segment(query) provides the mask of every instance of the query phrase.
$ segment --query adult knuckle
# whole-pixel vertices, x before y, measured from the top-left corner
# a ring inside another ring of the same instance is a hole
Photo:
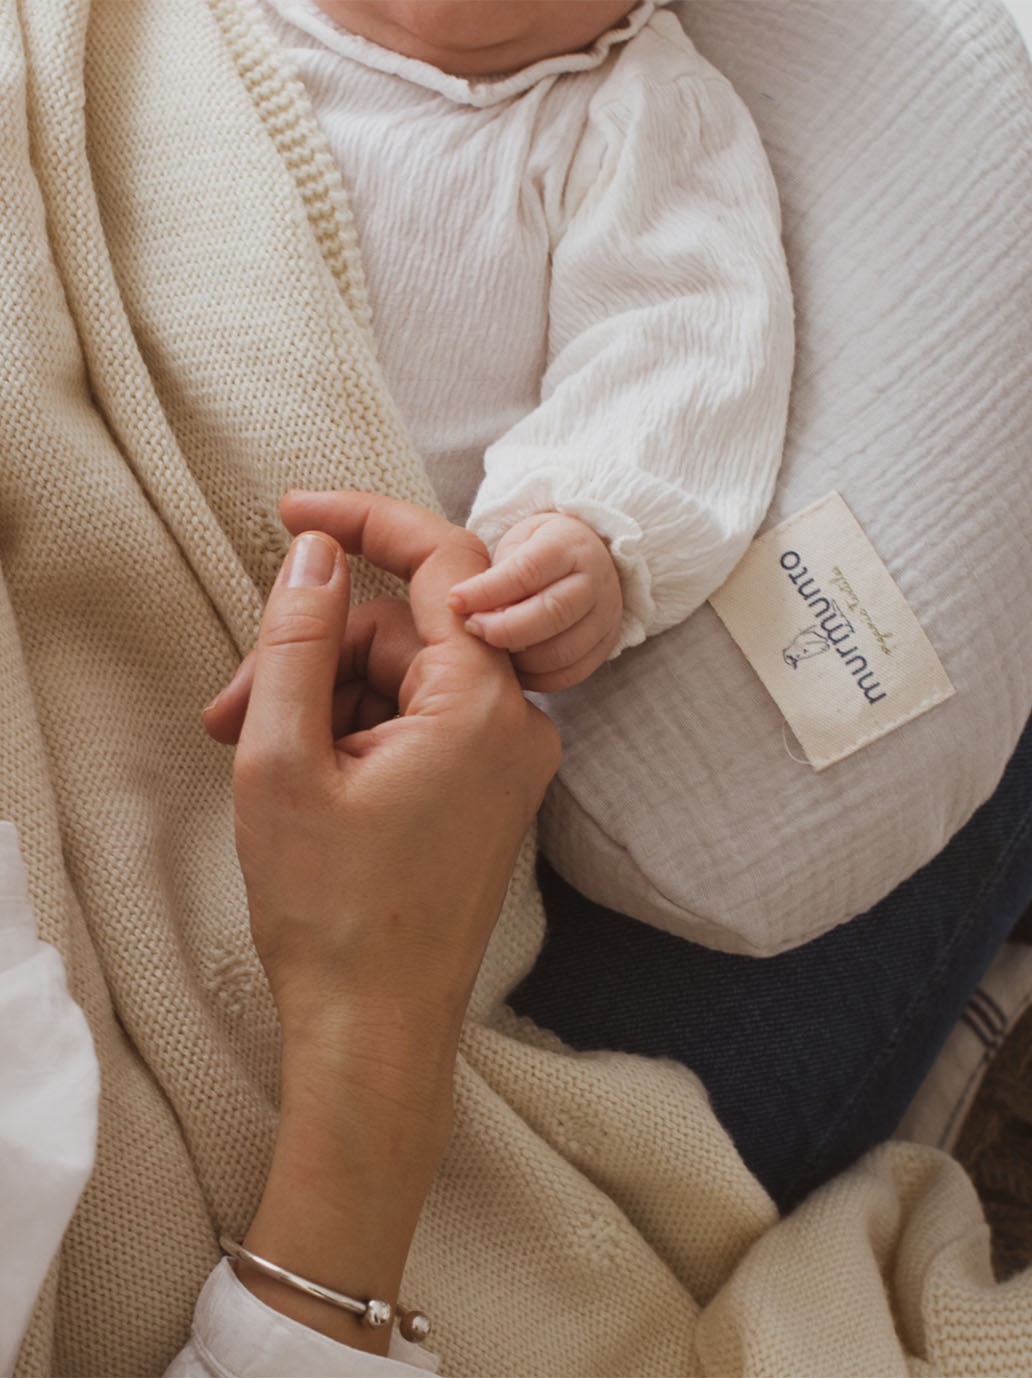
[[[240,743],[233,764],[233,790],[247,794],[258,794],[269,789],[289,769],[289,755],[278,741],[250,741],[246,743]]]
[[[486,546],[481,538],[471,531],[463,527],[453,526],[450,530],[448,540],[454,550],[458,553],[474,558],[485,568],[490,565],[490,556]]]
[[[233,767],[234,789],[238,795],[259,795],[284,790],[299,770],[298,754],[285,739],[273,738],[256,741],[241,742],[236,753]]]
[[[278,610],[263,629],[261,638],[262,646],[267,652],[323,640],[327,634],[327,625],[324,616],[302,606]]]
[[[267,753],[254,747],[241,743],[236,752],[233,763],[233,773],[234,793],[239,797],[249,797],[259,794],[268,782],[270,767]]]

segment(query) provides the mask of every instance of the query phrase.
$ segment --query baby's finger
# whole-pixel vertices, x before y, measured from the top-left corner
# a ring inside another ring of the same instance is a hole
[[[584,574],[569,575],[522,602],[493,611],[476,613],[466,621],[466,629],[491,645],[514,651],[519,651],[552,638],[572,627],[589,613],[594,603],[594,594],[590,579]]]
[[[525,600],[553,585],[572,572],[575,566],[569,548],[545,536],[540,539],[532,536],[490,569],[455,585],[449,594],[448,603],[453,610],[460,613],[493,610]]]
[[[515,655],[513,659],[521,686],[525,690],[536,692],[556,692],[572,687],[586,679],[606,660],[612,647],[612,638],[607,634],[584,654],[560,667],[543,673],[522,669],[523,655]]]
[[[603,618],[594,610],[562,633],[513,654],[512,659],[519,674],[548,674],[565,669],[576,663],[600,646],[604,648],[603,659],[615,643],[615,634],[610,634]]]

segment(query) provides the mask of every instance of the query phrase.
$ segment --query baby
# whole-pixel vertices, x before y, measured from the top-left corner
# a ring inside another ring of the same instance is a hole
[[[720,585],[740,558],[768,505],[780,460],[792,363],[792,310],[775,187],[752,120],[726,81],[698,55],[675,18],[644,0],[265,0],[273,26],[304,81],[352,199],[383,373],[449,518],[468,523],[492,551],[492,569],[453,588],[449,600],[470,631],[511,652],[524,687],[551,692],[579,683],[608,658],[685,618]]]

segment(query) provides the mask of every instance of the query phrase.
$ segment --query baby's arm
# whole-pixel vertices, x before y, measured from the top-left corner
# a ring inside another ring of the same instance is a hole
[[[558,209],[545,197],[553,243],[548,362],[538,406],[489,447],[469,524],[495,555],[508,530],[539,513],[556,512],[581,519],[598,535],[618,569],[623,607],[615,653],[685,619],[719,586],[742,556],[769,503],[781,457],[793,356],[792,306],[774,181],[749,112],[725,80],[697,56],[670,15],[659,15],[630,47],[595,100]]]
[[[610,656],[619,636],[623,607],[618,571],[606,545],[591,527],[576,517],[546,511],[526,518],[509,528],[496,545],[492,568],[453,587],[448,602],[455,612],[470,614],[465,627],[490,644],[510,651],[523,688],[545,692],[559,691],[581,682]]]

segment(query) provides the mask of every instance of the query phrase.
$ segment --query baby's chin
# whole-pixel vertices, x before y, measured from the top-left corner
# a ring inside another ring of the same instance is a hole
[[[637,0],[315,0],[321,9],[337,24],[381,46],[432,65],[454,75],[487,76],[517,70],[545,58],[586,48],[634,8]]]

